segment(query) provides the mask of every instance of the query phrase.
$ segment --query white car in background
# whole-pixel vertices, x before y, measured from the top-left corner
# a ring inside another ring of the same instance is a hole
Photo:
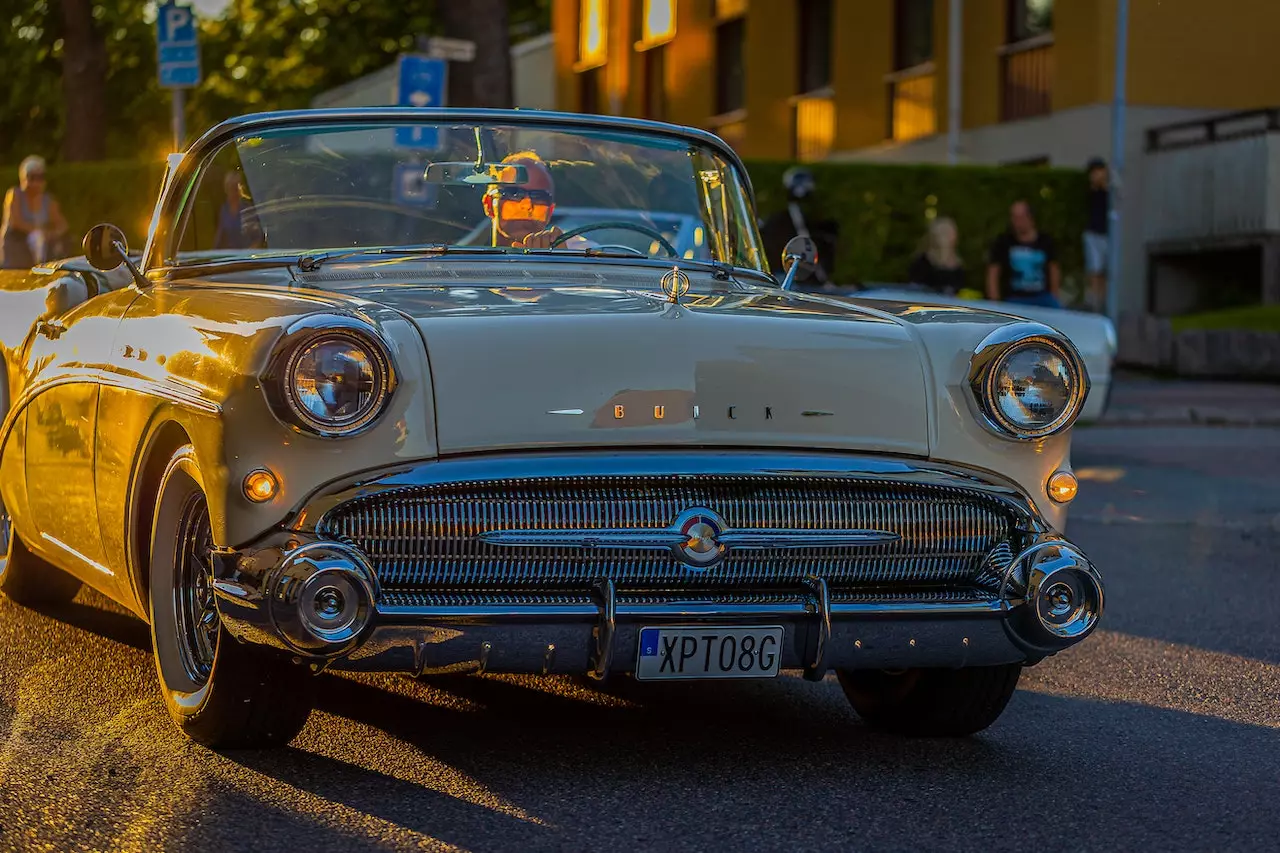
[[[861,290],[840,290],[841,294],[860,300],[874,300],[957,306],[987,310],[1045,323],[1063,333],[1077,349],[1086,367],[1091,385],[1091,390],[1079,418],[1080,422],[1096,421],[1104,415],[1110,397],[1112,369],[1117,350],[1117,336],[1114,323],[1104,315],[1073,310],[1021,304],[999,301],[964,299],[908,286],[885,284],[872,284]]]

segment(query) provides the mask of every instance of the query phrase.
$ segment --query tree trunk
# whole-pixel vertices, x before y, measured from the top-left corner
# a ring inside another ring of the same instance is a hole
[[[108,68],[105,37],[92,18],[93,0],[59,0],[63,22],[63,49],[62,64],[63,96],[66,119],[62,155],[65,160],[99,160],[105,156],[106,128],[106,80]]]
[[[437,0],[437,10],[446,37],[473,41],[476,46],[475,59],[470,62],[450,61],[448,71],[448,106],[499,108],[510,108],[513,102],[507,0]]]

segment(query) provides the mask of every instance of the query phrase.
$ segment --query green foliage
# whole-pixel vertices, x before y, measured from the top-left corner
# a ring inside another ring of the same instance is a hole
[[[222,17],[201,20],[202,85],[188,94],[187,130],[191,139],[220,120],[248,112],[306,107],[315,95],[387,65],[401,52],[414,50],[416,36],[441,35],[433,13],[436,3],[460,0],[234,0]],[[16,12],[0,14],[0,77],[9,83],[0,94],[0,162],[16,162],[31,152],[56,160],[65,126],[62,94],[63,28],[59,0],[28,0],[14,4]],[[93,18],[106,43],[109,71],[106,83],[108,105],[107,154],[109,158],[160,157],[171,148],[170,93],[158,85],[155,34],[156,0],[104,0],[93,5]],[[512,34],[517,38],[550,29],[550,0],[510,0],[509,12]]]
[[[1242,307],[1178,316],[1171,319],[1173,333],[1194,330],[1245,330],[1271,332],[1280,332],[1280,305],[1252,305]]]
[[[1086,221],[1086,183],[1079,170],[1014,167],[871,164],[865,163],[809,163],[817,187],[813,198],[802,205],[808,221],[833,220],[839,223],[839,241],[833,278],[840,283],[905,281],[910,261],[919,250],[931,216],[948,216],[956,221],[960,239],[959,250],[970,287],[983,289],[988,244],[1006,228],[1009,205],[1019,197],[1031,201],[1040,229],[1056,241],[1064,277],[1082,278],[1083,264],[1081,237]],[[762,218],[785,208],[786,198],[781,176],[793,163],[752,160],[748,165]]]

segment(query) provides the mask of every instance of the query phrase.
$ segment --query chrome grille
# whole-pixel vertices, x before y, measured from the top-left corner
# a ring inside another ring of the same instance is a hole
[[[843,478],[772,475],[657,476],[537,478],[395,488],[355,498],[329,511],[317,526],[321,535],[349,542],[368,555],[387,593],[420,591],[588,589],[597,579],[612,578],[623,589],[684,589],[726,585],[760,587],[795,585],[811,574],[841,586],[974,586],[990,568],[986,558],[1014,534],[1012,517],[998,500],[980,491],[948,486]],[[667,552],[497,546],[476,538],[487,531],[608,528],[665,529],[690,506],[714,510],[733,530],[775,529],[796,530],[869,529],[897,532],[899,541],[849,547],[729,552],[723,561],[706,570],[693,570]]]

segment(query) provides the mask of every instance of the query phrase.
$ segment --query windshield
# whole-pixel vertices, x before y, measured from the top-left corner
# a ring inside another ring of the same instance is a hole
[[[512,252],[556,250],[581,254],[712,261],[769,273],[743,175],[716,149],[673,136],[615,128],[549,127],[543,125],[426,123],[410,125],[323,125],[275,129],[233,139],[207,158],[199,171],[164,263],[172,266],[235,258],[416,247]]]

